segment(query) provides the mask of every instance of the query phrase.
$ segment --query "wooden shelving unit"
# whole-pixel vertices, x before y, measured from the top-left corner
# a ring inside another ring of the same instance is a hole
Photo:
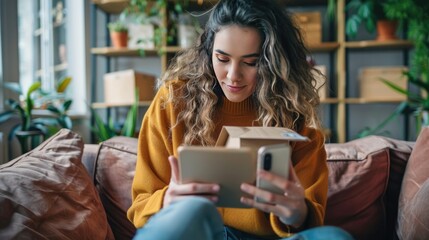
[[[349,120],[347,114],[348,105],[359,104],[390,103],[400,103],[404,99],[369,99],[347,96],[347,92],[348,78],[346,73],[348,60],[347,51],[395,49],[403,49],[407,50],[413,47],[412,43],[408,41],[400,39],[386,42],[372,41],[347,41],[345,31],[346,14],[344,10],[346,0],[337,0],[337,7],[335,23],[335,31],[329,33],[335,36],[334,41],[320,43],[309,45],[308,48],[312,53],[328,54],[333,60],[332,70],[333,76],[330,76],[328,82],[335,86],[334,93],[329,96],[325,99],[321,99],[321,103],[329,105],[332,110],[335,114],[333,121],[336,125],[330,127],[334,129],[328,129],[326,133],[333,136],[334,142],[343,142],[347,141],[347,121]],[[145,49],[145,56],[158,56],[161,61],[161,74],[166,71],[170,58],[183,49],[177,46],[170,46],[164,40],[161,50],[153,49]],[[95,55],[109,57],[133,57],[140,56],[139,50],[126,48],[120,49],[116,49],[108,47],[97,47],[91,49],[91,53]],[[93,0],[99,9],[109,14],[118,14],[125,8],[130,0]],[[291,6],[310,7],[314,6],[323,7],[327,4],[327,0],[283,0],[284,6]],[[198,10],[206,10],[210,8],[219,1],[215,0],[191,0],[188,7],[191,11]],[[125,105],[114,105],[101,102],[96,102],[92,104],[92,108],[101,108],[120,107]],[[149,106],[151,102],[140,102],[139,106]],[[167,25],[167,19],[165,16],[161,24]],[[166,7],[164,11],[169,11]]]
[[[345,47],[351,49],[361,49],[382,48],[411,48],[414,46],[413,45],[410,41],[398,39],[399,40],[385,41],[382,42],[378,41],[359,41],[345,42]]]
[[[136,56],[140,56],[140,49],[121,48],[107,47],[102,47],[98,48],[92,48],[91,51],[92,54],[104,56],[109,57],[119,57],[123,56],[125,57]],[[155,56],[158,54],[157,50],[153,49],[143,49],[145,56]]]
[[[122,12],[126,7],[129,3],[129,0],[93,0],[93,3],[97,5],[97,7],[104,11],[105,12],[111,14],[118,14]]]

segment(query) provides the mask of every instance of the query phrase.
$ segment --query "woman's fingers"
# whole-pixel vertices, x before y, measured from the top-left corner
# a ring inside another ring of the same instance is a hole
[[[171,178],[175,183],[179,183],[178,182],[180,178],[179,173],[179,169],[178,162],[177,158],[173,156],[169,156],[168,159],[170,164],[171,170]]]
[[[171,194],[176,195],[197,195],[206,194],[211,195],[209,194],[215,195],[219,193],[220,188],[218,184],[214,184],[196,183],[189,183],[187,184],[180,184],[176,185],[172,190],[171,188]]]
[[[289,199],[294,200],[296,200],[304,198],[304,192],[302,187],[297,179],[292,179],[290,178],[289,180],[277,175],[267,171],[261,170],[258,173],[258,177],[259,177],[264,180],[269,182],[278,188],[283,194],[285,196]],[[264,191],[260,189],[262,191],[257,191],[258,194],[260,194],[266,198],[271,199],[271,198],[275,199],[275,196],[270,195],[270,192]],[[291,174],[295,175],[296,178],[296,176],[293,170],[292,170]],[[277,201],[276,201],[276,203],[281,203]]]

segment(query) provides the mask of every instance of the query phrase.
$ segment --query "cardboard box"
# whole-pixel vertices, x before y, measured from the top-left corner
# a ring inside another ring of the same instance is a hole
[[[233,148],[249,147],[253,149],[255,154],[261,146],[285,143],[289,144],[290,141],[306,141],[309,139],[305,137],[288,128],[272,127],[246,127],[224,126],[221,131],[216,143],[216,146],[223,146]]]
[[[380,80],[383,79],[390,81],[403,88],[407,89],[407,78],[402,73],[408,69],[403,66],[396,66],[394,67],[369,67],[360,69],[359,77],[360,85],[360,97],[368,99],[391,100],[396,100],[401,101],[406,100],[406,96],[402,94],[397,92]]]
[[[327,67],[324,65],[317,65],[313,67],[315,68],[321,72],[323,76],[318,75],[320,74],[313,73],[315,76],[317,83],[316,87],[319,88],[318,93],[321,101],[327,98],[328,94],[328,84],[327,71]]]
[[[317,44],[321,43],[322,39],[322,33],[321,14],[318,10],[313,12],[298,12],[294,13],[295,20],[301,30],[302,35],[303,33],[304,41],[308,44]]]
[[[156,77],[151,75],[140,73],[133,70],[125,70],[121,71],[108,73],[104,75],[104,86],[105,102],[111,104],[133,104],[134,102],[136,88],[139,92],[139,101],[151,101],[155,94],[155,85]]]

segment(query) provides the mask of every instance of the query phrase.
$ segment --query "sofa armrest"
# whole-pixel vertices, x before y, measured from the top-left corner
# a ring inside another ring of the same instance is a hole
[[[93,182],[94,182],[95,178],[96,162],[98,156],[100,145],[98,144],[85,144],[81,160],[83,165],[84,165],[89,175]]]

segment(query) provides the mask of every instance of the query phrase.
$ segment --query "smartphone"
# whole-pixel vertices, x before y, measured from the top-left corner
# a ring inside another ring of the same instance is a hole
[[[289,171],[289,163],[291,155],[291,147],[287,144],[277,144],[275,145],[269,145],[260,147],[258,151],[257,168],[262,169],[283,177],[288,179]],[[272,192],[282,194],[283,190],[268,182],[264,180],[257,177],[256,187]],[[264,200],[259,198],[255,197],[255,200],[259,202],[265,202]]]

